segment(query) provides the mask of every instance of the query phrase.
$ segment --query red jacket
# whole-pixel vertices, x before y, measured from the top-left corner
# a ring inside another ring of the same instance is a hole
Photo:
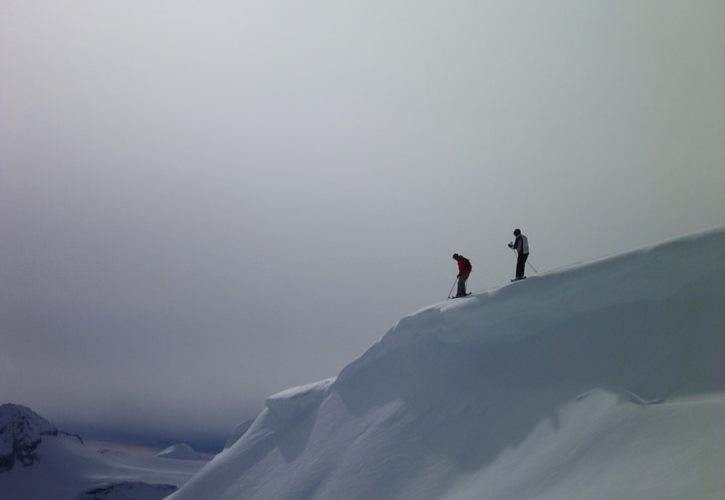
[[[472,266],[468,260],[464,256],[459,255],[456,260],[457,260],[459,270],[459,274],[462,276],[470,274],[471,270],[472,270]]]

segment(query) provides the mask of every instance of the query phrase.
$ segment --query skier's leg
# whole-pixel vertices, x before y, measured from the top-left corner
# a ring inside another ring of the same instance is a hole
[[[457,297],[460,297],[465,296],[466,292],[465,289],[465,284],[467,277],[466,275],[461,275],[458,280]]]
[[[529,254],[525,254],[519,253],[517,259],[516,274],[516,278],[518,279],[523,277],[524,276],[525,268],[524,269],[526,258]]]

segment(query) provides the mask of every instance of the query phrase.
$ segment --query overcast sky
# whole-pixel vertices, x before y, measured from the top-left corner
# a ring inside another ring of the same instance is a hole
[[[274,1],[0,0],[0,402],[24,403],[59,425],[92,437],[151,443],[183,439],[200,447],[220,445],[235,424],[255,415],[269,393],[335,375],[404,315],[445,298],[456,274],[453,251],[471,258],[474,268],[469,284],[474,291],[507,283],[516,262],[507,245],[516,226],[530,237],[532,264],[541,272],[725,224],[725,4],[720,0]]]

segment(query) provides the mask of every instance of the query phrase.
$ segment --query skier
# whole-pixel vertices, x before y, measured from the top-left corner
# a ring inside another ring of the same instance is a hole
[[[514,242],[509,242],[508,246],[516,251],[518,254],[516,272],[516,277],[511,281],[517,281],[526,278],[525,273],[525,265],[529,255],[529,246],[527,237],[520,232],[522,231],[518,228],[514,230],[513,234],[515,238]]]
[[[466,282],[472,270],[472,265],[468,259],[454,252],[452,258],[457,261],[458,265],[459,272],[457,276],[458,282],[457,294],[454,298],[464,297],[467,295],[466,290]]]

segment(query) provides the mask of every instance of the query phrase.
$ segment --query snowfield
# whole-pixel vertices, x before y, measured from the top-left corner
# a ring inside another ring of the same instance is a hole
[[[500,288],[428,307],[405,318],[357,360],[345,367],[338,377],[271,396],[250,429],[169,498],[175,500],[233,500],[538,499],[664,500],[725,499],[725,229],[718,229],[605,260],[529,279]]]

